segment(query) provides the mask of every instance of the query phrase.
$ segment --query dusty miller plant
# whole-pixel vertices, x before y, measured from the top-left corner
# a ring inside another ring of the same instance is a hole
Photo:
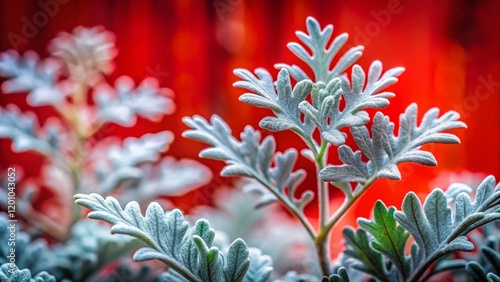
[[[94,192],[107,195],[114,195],[124,201],[136,200],[141,202],[154,200],[159,196],[174,196],[182,194],[207,182],[211,175],[208,169],[195,161],[186,159],[177,160],[163,155],[173,140],[173,134],[168,131],[146,134],[140,137],[129,137],[122,141],[107,136],[115,126],[134,127],[138,118],[157,121],[164,115],[172,113],[175,109],[171,89],[160,88],[155,78],[145,78],[137,87],[130,77],[122,76],[109,86],[105,77],[112,72],[116,51],[113,34],[99,27],[91,28],[78,27],[71,33],[62,33],[49,43],[49,58],[41,59],[34,51],[28,51],[23,54],[10,50],[0,54],[0,76],[7,78],[2,84],[2,90],[5,94],[16,93],[27,93],[27,103],[33,107],[51,107],[57,113],[41,126],[34,112],[22,112],[14,103],[0,109],[0,137],[12,139],[12,149],[17,152],[31,151],[44,157],[41,177],[33,179],[22,179],[21,169],[15,166],[17,187],[16,218],[27,223],[23,228],[31,232],[17,231],[17,255],[16,266],[19,271],[14,273],[12,265],[6,264],[9,260],[8,230],[3,224],[7,219],[2,216],[0,259],[2,266],[0,273],[1,281],[28,281],[26,277],[45,271],[51,272],[57,280],[89,281],[103,279],[97,275],[107,265],[137,247],[137,242],[125,236],[111,236],[106,227],[84,218],[81,207],[73,204],[72,194]],[[45,208],[33,204],[39,195],[42,187],[50,190],[53,196],[48,199]],[[7,210],[7,179],[0,179],[3,187],[0,194],[2,208]],[[56,242],[49,244],[40,237],[47,237]],[[32,277],[40,282],[45,274]]]
[[[274,202],[280,202],[301,224],[314,247],[321,274],[289,272],[277,281],[424,281],[448,270],[462,273],[477,281],[500,281],[498,237],[493,221],[499,219],[500,189],[492,176],[485,178],[476,190],[457,184],[446,190],[434,189],[423,202],[412,192],[407,194],[400,210],[386,206],[381,200],[374,204],[373,219],[358,219],[358,229],[347,227],[343,231],[346,248],[341,259],[333,264],[329,253],[331,230],[373,183],[382,178],[398,181],[401,177],[397,164],[407,162],[434,166],[437,162],[431,153],[421,150],[421,146],[430,143],[457,144],[460,139],[444,131],[466,127],[453,110],[440,115],[438,109],[430,109],[417,121],[417,105],[411,104],[400,117],[398,128],[380,112],[375,114],[370,128],[366,125],[371,119],[366,110],[384,108],[395,94],[383,90],[395,83],[404,68],[395,68],[383,71],[381,62],[374,61],[366,72],[354,62],[362,55],[363,46],[352,47],[342,55],[338,54],[347,41],[347,34],[342,34],[332,39],[333,27],[329,25],[322,29],[315,19],[307,18],[307,33],[297,32],[300,43],[289,43],[288,48],[311,68],[312,77],[298,65],[278,64],[279,73],[276,79],[267,70],[260,68],[253,72],[243,69],[234,70],[240,80],[233,85],[248,92],[239,97],[242,102],[271,110],[273,115],[261,119],[260,127],[274,132],[290,130],[301,138],[307,148],[300,152],[302,156],[316,165],[317,186],[298,195],[297,189],[306,176],[304,170],[295,168],[300,153],[294,148],[278,153],[272,135],[262,139],[260,133],[249,125],[236,139],[225,121],[215,114],[209,121],[199,116],[183,118],[189,128],[183,136],[210,144],[199,156],[225,161],[226,165],[220,173],[224,176],[242,176],[259,183],[256,207],[263,207]],[[237,238],[226,244],[217,239],[216,232],[205,218],[190,224],[179,209],[165,211],[160,204],[153,202],[142,212],[139,202],[131,201],[124,206],[113,196],[104,197],[97,193],[85,194],[81,193],[74,196],[76,203],[91,210],[88,217],[112,223],[111,232],[136,238],[145,246],[136,251],[133,258],[137,261],[159,260],[169,267],[159,278],[164,281],[270,281],[273,268],[271,257]],[[345,197],[342,204],[330,211],[329,194],[332,189],[340,189]],[[304,207],[317,203],[320,221],[314,226],[304,213]],[[328,155],[335,149],[341,165],[328,164]],[[476,255],[460,257],[457,253],[474,251],[474,239],[481,247]],[[356,148],[344,144],[349,136],[355,141]],[[333,57],[340,57],[334,64]]]
[[[294,147],[282,152],[276,152],[275,139],[271,136],[262,139],[260,133],[250,126],[245,127],[239,139],[233,136],[226,122],[216,114],[207,120],[200,116],[186,117],[182,120],[190,128],[182,135],[211,145],[200,153],[200,157],[221,160],[227,163],[220,175],[247,177],[260,183],[262,196],[255,204],[261,207],[277,200],[298,219],[314,244],[324,281],[357,281],[370,279],[380,281],[424,281],[443,271],[465,269],[478,281],[499,281],[498,270],[472,261],[467,263],[452,258],[449,254],[474,251],[474,245],[465,235],[499,218],[500,189],[492,176],[485,178],[471,200],[463,186],[455,185],[446,193],[439,189],[433,190],[423,204],[413,192],[407,193],[400,211],[378,200],[373,211],[373,219],[359,219],[357,231],[349,227],[343,231],[346,247],[340,267],[333,267],[329,252],[331,230],[373,183],[382,178],[398,181],[401,177],[397,165],[405,161],[434,167],[438,163],[432,154],[420,148],[429,143],[458,144],[459,138],[445,131],[466,127],[456,112],[450,111],[440,115],[439,110],[435,108],[429,110],[417,121],[417,105],[412,104],[401,114],[398,129],[383,113],[377,112],[373,118],[371,128],[365,125],[371,120],[366,109],[381,109],[389,105],[389,99],[396,95],[384,90],[396,82],[404,69],[399,67],[383,71],[381,61],[374,61],[366,71],[354,62],[362,55],[363,46],[350,47],[334,64],[333,59],[345,44],[348,38],[347,34],[341,34],[331,41],[333,30],[331,24],[322,29],[315,19],[307,18],[307,32],[296,32],[300,42],[289,43],[288,48],[312,70],[313,76],[309,76],[300,66],[280,63],[275,65],[279,72],[276,80],[266,69],[258,68],[254,72],[238,68],[234,72],[239,79],[233,86],[246,90],[239,101],[258,107],[270,109],[273,114],[262,119],[259,124],[261,128],[276,132],[290,130],[300,136],[308,148],[301,151],[302,156],[314,163],[317,169],[317,188],[307,190],[299,195],[295,192],[306,176],[304,170],[294,168],[299,154]],[[139,239],[147,245],[133,255],[136,260],[159,259],[169,266],[172,281],[268,281],[270,263],[262,264],[263,259],[259,252],[252,252],[241,239],[235,239],[225,251],[213,246],[214,231],[206,220],[200,220],[190,229],[179,210],[164,212],[155,202],[148,207],[145,215],[141,214],[138,204],[131,201],[123,209],[114,198],[80,194],[75,196],[76,203],[92,209],[89,217],[113,223],[112,232],[129,235]],[[315,199],[319,210],[319,225],[314,227],[304,213],[304,207]],[[494,266],[498,266],[499,250],[491,244],[481,248],[481,254]],[[344,203],[330,211],[329,194],[331,189],[340,189],[345,195]],[[290,273],[284,277],[284,281],[319,281],[319,277]],[[342,165],[327,164],[328,155],[335,148]],[[357,148],[344,144],[349,135],[354,139]],[[410,243],[411,252],[405,251]],[[314,137],[317,130],[319,138]]]

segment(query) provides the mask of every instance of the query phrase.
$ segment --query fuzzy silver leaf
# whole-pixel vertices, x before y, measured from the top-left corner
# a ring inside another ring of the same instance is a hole
[[[261,142],[261,138],[260,133],[248,125],[241,135],[241,142],[233,137],[227,124],[220,117],[213,115],[210,122],[199,116],[185,117],[183,120],[191,129],[184,132],[182,136],[210,144],[213,147],[203,150],[200,154],[201,157],[210,158],[226,161],[227,166],[222,170],[221,175],[226,176],[241,176],[253,178],[260,182],[272,193],[281,200],[286,202],[290,207],[302,211],[305,205],[312,200],[313,194],[311,191],[307,191],[302,194],[300,198],[295,198],[295,191],[297,187],[303,180],[306,173],[302,170],[292,171],[297,158],[297,151],[294,149],[290,149],[283,153],[275,153],[275,142],[273,136],[268,136]],[[270,166],[273,160],[274,155],[274,166]]]
[[[245,243],[240,238],[234,241],[226,254],[213,245],[214,231],[209,226],[207,221],[201,220],[197,223],[192,231],[188,232],[189,225],[180,210],[176,209],[166,213],[158,203],[152,202],[146,210],[145,216],[142,215],[139,204],[135,202],[130,202],[122,209],[117,200],[112,197],[104,198],[97,194],[78,194],[74,196],[76,203],[92,210],[87,217],[104,221],[114,224],[110,232],[132,236],[149,246],[139,249],[134,256],[134,260],[139,261],[158,259],[189,281],[236,282],[243,280],[249,265],[249,254]]]
[[[423,165],[437,165],[434,156],[430,153],[419,149],[422,145],[430,143],[439,143],[454,144],[459,143],[458,137],[452,134],[441,132],[447,130],[466,127],[464,123],[459,120],[459,114],[451,110],[438,118],[439,110],[434,108],[426,112],[421,123],[417,125],[417,105],[412,103],[400,117],[400,124],[397,136],[394,131],[394,125],[387,116],[383,116],[380,112],[376,114],[371,130],[371,138],[367,126],[352,127],[351,132],[357,145],[360,150],[354,152],[349,146],[343,145],[338,148],[339,157],[345,164],[329,166],[320,171],[319,177],[324,181],[333,182],[357,182],[364,183],[372,178],[385,178],[399,180],[401,176],[396,164],[403,162],[411,162]],[[365,163],[361,158],[361,152],[370,160]]]
[[[279,69],[286,68],[296,81],[300,81],[307,79],[318,82],[321,81],[326,84],[334,78],[339,76],[359,58],[362,54],[364,47],[360,45],[351,48],[342,56],[334,67],[330,69],[333,59],[345,44],[348,38],[348,33],[343,33],[334,38],[332,42],[328,45],[332,36],[333,30],[333,25],[327,25],[323,30],[316,19],[312,17],[308,17],[306,22],[308,34],[298,30],[296,34],[302,43],[292,42],[287,45],[290,50],[299,58],[307,64],[313,71],[315,76],[314,80],[309,78],[305,72],[298,65],[291,65],[280,63],[274,66]],[[310,53],[305,49],[304,45],[310,49]]]

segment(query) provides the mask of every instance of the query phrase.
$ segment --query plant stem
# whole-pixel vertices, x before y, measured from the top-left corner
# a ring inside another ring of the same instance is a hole
[[[324,226],[329,215],[329,193],[327,183],[322,181],[318,177],[317,182],[318,186],[319,204],[320,228],[320,229]],[[327,152],[328,142],[323,141],[319,152],[316,158],[316,167],[317,171],[316,175],[319,175],[320,170],[322,170],[325,166],[325,157]]]
[[[281,194],[276,192],[274,186],[266,180],[262,178],[259,174],[260,173],[254,173],[254,176],[257,181],[263,185],[272,193],[278,198],[280,202],[284,204],[287,209],[297,218],[299,219],[299,220],[305,228],[310,237],[311,237],[314,241],[316,237],[316,233],[314,229],[310,223],[304,215],[302,215],[300,211],[286,198]]]
[[[356,191],[355,191],[351,197],[346,199],[346,200],[336,212],[331,216],[326,225],[326,231],[329,232],[344,215],[348,210],[366,191],[378,178],[376,176],[372,176],[372,177],[368,179],[362,187]]]
[[[320,234],[319,233],[315,240],[315,245],[321,271],[323,276],[329,276],[331,271],[330,262],[330,255],[329,250],[330,246],[329,241],[329,233],[324,236],[320,236]]]
[[[328,183],[324,182],[317,178],[318,191],[319,199],[318,198],[319,206],[319,216],[320,218],[319,233],[314,239],[317,254],[321,270],[324,276],[330,276],[330,256],[329,251],[330,247],[329,236],[329,232],[326,233],[325,236],[319,236],[324,232],[329,214],[329,198]],[[321,147],[316,157],[316,168],[317,172],[316,175],[319,175],[320,170],[321,170],[325,167],[328,150],[328,142],[322,141]]]
[[[71,157],[65,160],[65,164],[70,175],[73,185],[72,194],[79,194],[81,182],[80,175],[85,159],[84,145],[88,138],[84,128],[81,124],[78,113],[84,110],[87,105],[86,99],[87,87],[84,83],[77,83],[72,94],[72,104],[65,103],[59,110],[59,112],[70,128],[72,132],[75,144]],[[64,237],[68,238],[73,227],[80,219],[81,207],[77,205],[72,205],[70,224],[67,228],[67,235]]]
[[[342,204],[340,208],[334,213],[330,219],[323,224],[320,225],[320,229],[317,235],[314,240],[319,261],[322,273],[325,277],[330,275],[330,260],[329,256],[330,240],[330,235],[333,228],[343,216],[347,211],[366,190],[377,180],[377,176],[372,176],[364,185]],[[324,205],[324,198],[320,205]],[[320,194],[320,198],[323,196]],[[321,181],[318,179],[319,183]],[[326,189],[328,187],[325,185]]]

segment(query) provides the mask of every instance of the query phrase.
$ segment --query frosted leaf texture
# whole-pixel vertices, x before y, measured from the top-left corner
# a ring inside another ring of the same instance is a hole
[[[158,160],[161,153],[167,150],[169,145],[173,140],[173,134],[167,130],[162,132],[146,134],[139,138],[129,137],[124,140],[122,146],[114,145],[106,148],[106,158],[96,160],[94,169],[98,184],[97,190],[101,193],[109,192],[113,189],[122,181],[128,179],[140,179],[144,174],[142,169],[137,166],[147,162],[154,162]]]
[[[244,241],[240,239],[234,240],[225,254],[212,244],[215,233],[206,220],[198,220],[193,228],[188,233],[188,222],[184,220],[183,214],[177,208],[167,213],[156,203],[150,203],[143,217],[138,202],[130,202],[122,209],[119,203],[112,197],[103,198],[97,194],[83,195],[78,193],[75,197],[75,202],[92,210],[87,217],[104,221],[114,224],[110,232],[127,235],[137,238],[148,246],[140,249],[134,254],[134,260],[139,261],[158,259],[189,281],[208,281],[217,282],[224,281],[229,282],[243,281],[250,264],[249,251]]]
[[[306,79],[317,82],[322,82],[326,84],[346,71],[362,54],[364,47],[360,45],[350,48],[339,60],[333,68],[331,66],[334,58],[347,41],[348,37],[348,33],[343,33],[334,38],[332,42],[328,45],[333,33],[333,25],[328,25],[322,30],[317,20],[312,17],[308,17],[306,23],[307,29],[307,33],[300,31],[296,31],[296,35],[300,39],[301,43],[294,42],[288,43],[288,47],[294,54],[308,65],[314,71],[315,79],[311,79],[299,66],[280,63],[274,66],[279,69],[286,68],[296,81],[300,81]],[[304,48],[304,45],[311,50],[309,51]]]
[[[304,74],[297,75],[298,67],[285,67],[280,70],[275,85],[270,73],[262,68],[255,69],[255,74],[245,69],[235,69],[234,74],[242,80],[235,82],[234,86],[250,91],[240,96],[240,101],[259,107],[271,109],[276,117],[269,116],[264,118],[260,121],[260,127],[273,131],[292,130],[305,139],[312,146],[317,147],[316,143],[311,136],[315,128],[319,129],[322,139],[334,145],[342,145],[345,141],[346,135],[339,130],[345,127],[353,127],[365,125],[369,120],[369,116],[364,110],[368,108],[383,108],[390,104],[388,99],[396,96],[391,92],[379,92],[398,81],[397,77],[405,70],[401,67],[393,68],[383,73],[381,61],[375,61],[371,64],[367,76],[359,65],[354,65],[351,76],[352,84],[347,76],[341,74],[353,63],[341,62],[347,58],[355,58],[346,53],[346,57],[341,59],[337,68],[325,75],[329,79],[321,79],[314,83]],[[323,57],[317,54],[311,58],[307,57],[306,52],[298,43],[291,43],[292,49],[310,59],[305,60],[316,70],[325,68]],[[315,20],[308,19],[308,27],[314,30],[320,28]],[[289,72],[298,82],[292,87]],[[319,47],[306,40],[305,44],[310,47],[314,46]],[[317,39],[317,41],[325,41],[319,45],[327,42],[329,37],[325,39]],[[327,29],[331,36],[331,25]],[[352,52],[361,55],[360,50]],[[312,103],[307,100],[310,94]],[[344,105],[340,106],[343,99]],[[318,29],[315,33],[320,34]],[[300,117],[304,114],[305,118]]]
[[[271,74],[265,69],[260,68],[255,70],[255,75],[249,71],[244,69],[235,69],[234,74],[243,80],[233,83],[234,86],[250,91],[250,93],[246,93],[240,96],[240,101],[259,107],[272,109],[276,117],[265,117],[260,122],[260,126],[271,131],[281,131],[290,129],[302,136],[307,136],[311,135],[314,128],[313,124],[308,120],[301,121],[301,113],[298,107],[300,103],[306,99],[312,89],[312,83],[307,80],[302,81],[298,83],[292,88],[289,75],[287,71],[283,69],[279,73],[275,87]]]
[[[301,170],[294,171],[293,168],[297,158],[297,151],[294,149],[290,149],[283,153],[275,153],[275,142],[273,137],[269,136],[262,140],[259,132],[254,130],[251,126],[247,126],[241,134],[241,142],[233,137],[227,124],[219,117],[214,115],[209,122],[200,116],[186,117],[183,120],[191,129],[184,132],[182,136],[210,144],[212,146],[200,152],[200,157],[215,159],[225,161],[227,164],[221,172],[222,176],[241,176],[254,178],[265,186],[278,198],[289,206],[300,211],[312,200],[313,194],[311,191],[307,191],[302,194],[300,198],[296,198],[294,194],[297,187],[303,180],[305,176],[305,172]],[[274,162],[274,166],[270,165]]]
[[[405,113],[401,114],[398,135],[394,133],[394,125],[387,116],[383,116],[380,112],[376,114],[371,130],[371,137],[367,127],[363,126],[351,128],[351,132],[357,145],[360,150],[355,151],[347,145],[343,145],[338,148],[339,159],[345,164],[328,166],[321,171],[319,175],[323,181],[334,182],[356,182],[365,183],[371,178],[385,178],[399,180],[401,176],[396,164],[403,162],[411,162],[424,165],[438,165],[432,153],[420,150],[421,145],[432,143],[439,143],[454,144],[459,143],[458,137],[452,134],[441,132],[446,130],[465,127],[464,123],[459,120],[459,114],[451,110],[439,117],[439,110],[434,108],[426,112],[419,126],[417,122],[417,106],[413,104],[406,109]],[[365,163],[361,158],[362,153],[370,160]]]
[[[459,193],[454,200],[454,207],[450,207],[445,193],[440,189],[436,188],[428,195],[423,205],[414,192],[408,193],[403,202],[401,211],[397,211],[392,207],[388,208],[380,201],[375,205],[374,220],[358,219],[360,227],[355,234],[350,227],[344,230],[347,248],[345,254],[356,262],[353,267],[381,281],[418,281],[426,273],[431,276],[443,271],[454,269],[464,269],[465,263],[460,260],[446,260],[447,255],[453,252],[470,252],[476,249],[466,236],[469,232],[493,221],[500,219],[500,185],[496,185],[494,176],[489,176],[483,180],[476,193],[474,202],[465,192]],[[476,281],[486,281],[495,277],[494,273],[488,273],[477,263],[473,261],[467,263],[467,268],[473,277],[483,277]],[[498,251],[487,246],[482,246],[481,251],[486,253],[493,266],[499,257]],[[405,248],[409,234],[415,241],[412,246],[410,255],[405,253]],[[389,260],[392,264],[387,264],[384,260]],[[429,273],[429,268],[437,262],[434,266]]]
[[[319,129],[322,139],[334,145],[342,145],[345,141],[346,135],[339,130],[345,127],[355,127],[365,125],[370,119],[365,109],[370,108],[378,109],[383,108],[389,105],[389,99],[396,95],[391,92],[379,92],[398,81],[397,77],[405,70],[400,67],[391,69],[382,74],[382,62],[376,61],[371,64],[367,78],[365,73],[360,66],[354,65],[351,76],[352,84],[346,76],[333,79],[326,84],[321,82],[316,84],[313,88],[311,95],[312,103],[305,101],[300,102],[299,107],[300,111]],[[341,100],[343,100],[344,104],[341,108]]]
[[[120,194],[120,199],[141,201],[151,199],[161,195],[178,196],[197,188],[210,180],[212,175],[208,168],[197,161],[186,159],[177,160],[167,156],[162,158],[161,154],[168,150],[170,144],[173,140],[173,134],[167,130],[162,132],[145,134],[139,138],[133,137],[128,137],[120,144],[103,141],[103,145],[93,151],[92,162],[93,171],[90,176],[86,178],[87,182],[84,186],[97,187],[95,191],[102,193],[108,193],[117,188],[127,188]]]

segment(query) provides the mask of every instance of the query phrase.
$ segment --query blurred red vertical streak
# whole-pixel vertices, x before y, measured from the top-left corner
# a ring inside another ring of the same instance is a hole
[[[460,108],[469,127],[464,142],[467,147],[467,168],[473,171],[492,173],[498,178],[500,174],[500,145],[500,114],[499,110],[500,102],[500,36],[500,19],[497,14],[500,7],[500,1],[484,1],[480,2],[468,1],[457,1],[454,11],[458,14],[455,23],[454,38],[463,44],[467,52],[467,82],[465,95],[460,103]]]

